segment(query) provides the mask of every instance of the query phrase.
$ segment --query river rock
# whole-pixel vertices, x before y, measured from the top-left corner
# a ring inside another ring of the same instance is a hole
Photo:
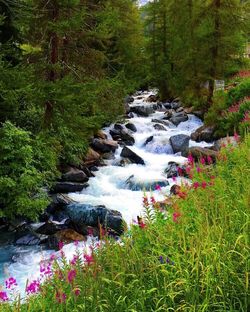
[[[164,180],[143,181],[137,181],[134,175],[132,175],[125,181],[124,186],[127,189],[129,189],[133,191],[153,191],[155,190],[157,186],[164,187],[168,186],[169,184],[169,182],[168,181],[164,179]]]
[[[145,164],[144,160],[130,149],[129,148],[125,146],[122,151],[121,153],[121,157],[127,158],[134,163],[137,164],[145,165]]]
[[[125,127],[133,132],[137,132],[137,130],[136,126],[132,123],[127,123],[125,126]]]
[[[98,205],[100,206],[94,206],[86,204],[82,204],[78,203],[79,204],[74,204],[70,205],[65,208],[65,212],[68,216],[72,224],[76,225],[78,227],[90,226],[95,227],[99,227],[100,223],[104,228],[113,230],[119,235],[123,233],[124,229],[124,221],[120,212],[108,209],[104,206]]]
[[[95,135],[96,138],[99,138],[105,140],[107,139],[107,135],[101,130],[98,130],[96,134]]]
[[[180,168],[182,173],[181,175],[184,176],[188,177],[186,176],[188,176],[186,171],[185,166],[182,166],[175,162],[170,162],[169,161],[168,166],[164,171],[164,174],[166,174],[167,178],[171,178],[180,176],[179,171]]]
[[[179,113],[177,113],[173,114],[171,118],[170,119],[171,122],[176,126],[177,126],[182,122],[184,122],[188,120],[188,116],[185,113],[181,112]]]
[[[28,234],[22,237],[17,240],[16,240],[15,244],[18,245],[32,246],[41,244],[46,242],[48,238],[48,236],[46,235],[35,235],[31,233]]]
[[[115,151],[118,147],[118,143],[112,140],[94,139],[93,138],[91,145],[91,146],[94,150],[98,152],[103,153],[115,152]]]
[[[37,229],[36,232],[37,233],[45,235],[52,235],[61,230],[67,228],[67,224],[63,223],[56,222],[58,223],[51,222],[49,221],[44,224]]]
[[[159,124],[155,124],[153,127],[156,129],[154,130],[161,131],[167,131],[165,127],[163,125]]]
[[[128,96],[125,97],[124,102],[128,104],[135,102],[134,101],[134,97],[128,95]]]
[[[181,107],[181,103],[179,102],[172,102],[171,104],[171,108],[175,110],[179,109]]]
[[[83,190],[84,188],[88,187],[88,183],[84,183],[68,182],[57,182],[54,186],[51,191],[53,193],[64,193],[79,192]]]
[[[117,123],[115,124],[114,125],[114,129],[118,130],[119,131],[123,130],[123,128],[124,128],[122,124]]]
[[[165,120],[169,120],[173,115],[174,113],[175,115],[175,111],[172,109],[168,109],[164,114],[163,120],[164,119]]]
[[[191,139],[194,141],[199,142],[204,141],[208,143],[213,142],[214,140],[214,133],[215,127],[213,126],[208,126],[202,125],[204,126],[199,127],[195,132],[191,134]]]
[[[191,113],[203,121],[204,119],[205,112],[200,110],[195,110]]]
[[[191,147],[182,153],[183,156],[186,157],[191,154],[193,157],[195,161],[199,161],[202,157],[204,158],[208,156],[215,162],[218,155],[218,152],[210,149],[209,148],[195,147]]]
[[[134,138],[126,131],[124,129],[120,130],[115,129],[111,129],[110,132],[111,137],[112,135],[113,140],[117,141],[121,141],[126,145],[132,146],[135,142]]]
[[[81,170],[71,167],[67,172],[62,175],[61,180],[65,182],[81,182],[83,183],[88,181],[89,179],[87,175]]]
[[[143,145],[145,146],[152,141],[153,141],[154,137],[153,136],[149,136],[151,137],[147,138]]]
[[[153,94],[149,96],[146,100],[146,102],[151,102],[149,103],[156,102],[158,101],[158,96],[157,95],[153,95]]]
[[[131,107],[131,111],[135,113],[140,116],[144,117],[148,117],[149,115],[154,113],[154,108],[151,106],[133,106],[135,107]]]
[[[99,165],[99,162],[101,158],[100,154],[95,151],[91,148],[90,147],[84,161],[84,165],[88,166],[93,165]]]
[[[127,166],[128,165],[133,164],[133,163],[130,159],[126,158],[123,158],[123,160],[122,158],[118,164],[118,166],[123,167]]]
[[[73,243],[71,242],[84,241],[85,239],[85,237],[72,229],[65,229],[60,231],[49,237],[48,242],[48,247],[52,249],[56,249],[57,250],[59,246],[59,243],[62,242],[66,244]]]
[[[174,153],[183,152],[188,149],[189,145],[189,143],[190,137],[186,135],[182,134],[178,134],[180,135],[177,135],[170,137],[170,143],[174,152]]]

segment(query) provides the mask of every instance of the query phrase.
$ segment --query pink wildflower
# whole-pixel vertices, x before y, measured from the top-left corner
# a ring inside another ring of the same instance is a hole
[[[212,157],[208,155],[207,158],[207,160],[208,164],[212,164],[213,162],[213,161]]]
[[[173,182],[176,182],[177,180],[178,179],[174,176],[175,177],[172,177]]]
[[[234,136],[234,138],[236,142],[239,142],[240,138],[240,137],[235,131]]]
[[[41,275],[48,276],[52,275],[51,265],[50,263],[47,265],[41,264],[40,267],[40,271]]]
[[[3,302],[10,300],[9,299],[6,292],[4,291],[0,291],[0,301],[4,301]]]
[[[16,287],[17,285],[16,279],[12,277],[8,278],[5,282],[6,288],[8,289],[12,289]]]
[[[201,186],[204,190],[207,186],[207,184],[204,180],[201,184]]]
[[[145,206],[149,206],[149,204],[147,196],[144,196],[143,199],[143,205]]]
[[[206,161],[204,157],[203,156],[200,160],[201,164],[204,165],[206,164]]]
[[[176,210],[173,214],[173,222],[178,223],[179,221],[180,216],[181,218],[181,213],[177,211]]]
[[[194,161],[194,159],[192,155],[190,154],[189,153],[188,159],[188,163],[191,165],[193,165]]]
[[[193,184],[193,188],[196,189],[200,186],[199,182],[194,182]]]
[[[65,303],[66,299],[66,294],[61,292],[58,292],[57,290],[56,297],[57,302],[61,304],[61,303]]]
[[[178,166],[177,172],[178,170],[178,175],[181,176],[183,175],[183,169],[179,167]]]
[[[79,258],[77,255],[74,255],[72,260],[70,262],[71,265],[75,266]]]
[[[93,228],[89,227],[88,226],[87,231],[88,235],[90,236],[94,236],[94,232]]]
[[[94,259],[92,253],[91,255],[85,254],[84,253],[84,258],[87,264],[90,265],[93,263],[94,263]]]
[[[201,173],[201,171],[202,171],[200,167],[197,167],[197,169],[196,167],[197,173]]]
[[[157,184],[155,187],[155,190],[161,191],[161,186]]]
[[[74,294],[76,295],[74,296],[79,296],[81,291],[79,290],[81,289],[75,289]]]
[[[154,197],[152,195],[150,198],[151,203],[154,204],[156,203],[156,201]]]
[[[40,290],[40,284],[38,280],[36,280],[32,281],[28,286],[27,284],[26,291],[29,294],[34,294],[39,292]]]
[[[61,240],[58,244],[58,247],[60,251],[64,246],[64,244]]]
[[[72,283],[74,280],[76,276],[76,270],[70,270],[68,273],[67,278],[69,283]]]

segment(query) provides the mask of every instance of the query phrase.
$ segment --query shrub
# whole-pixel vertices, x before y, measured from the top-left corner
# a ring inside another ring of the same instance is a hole
[[[39,213],[45,208],[48,203],[48,199],[46,193],[42,188],[46,186],[46,182],[54,178],[56,171],[56,157],[53,151],[47,148],[47,145],[43,143],[41,139],[32,139],[31,134],[23,129],[15,127],[11,122],[5,122],[0,130],[0,208],[0,215],[12,218],[19,215],[27,217],[35,220]]]

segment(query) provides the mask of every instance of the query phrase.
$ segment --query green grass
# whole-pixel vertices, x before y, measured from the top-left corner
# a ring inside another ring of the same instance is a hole
[[[207,167],[200,165],[203,172],[194,174],[194,181],[201,183],[206,181],[207,186],[197,188],[183,187],[183,192],[187,192],[184,200],[177,196],[172,199],[172,205],[166,207],[167,218],[159,211],[152,217],[152,209],[159,206],[149,204],[146,210],[145,222],[146,226],[142,228],[135,225],[124,237],[121,245],[107,240],[105,245],[94,256],[94,263],[88,266],[83,267],[80,262],[76,265],[77,275],[71,286],[67,281],[67,273],[71,268],[65,264],[63,275],[66,277],[61,279],[57,275],[43,286],[40,295],[31,297],[26,304],[4,305],[0,306],[0,311],[28,311],[32,312],[47,311],[56,311],[121,312],[125,311],[136,312],[176,311],[187,312],[224,312],[249,311],[250,298],[249,283],[249,244],[250,170],[249,166],[250,156],[250,136],[248,135],[239,147],[234,149],[230,147],[220,153],[220,159],[215,167]],[[65,303],[58,304],[56,297],[56,292],[65,293],[67,297]],[[173,212],[178,212],[180,216],[173,222]],[[79,297],[73,294],[76,289],[80,290]]]

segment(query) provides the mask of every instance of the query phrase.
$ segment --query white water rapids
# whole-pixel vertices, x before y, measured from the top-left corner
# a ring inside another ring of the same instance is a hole
[[[134,117],[126,121],[134,124],[137,129],[136,133],[131,133],[135,140],[135,144],[129,148],[145,160],[145,166],[133,164],[128,165],[124,167],[117,166],[120,160],[121,146],[116,151],[114,159],[106,161],[107,165],[99,168],[94,177],[89,179],[89,187],[78,193],[72,193],[68,195],[76,201],[88,204],[97,205],[101,204],[111,209],[117,210],[121,212],[125,221],[129,224],[138,216],[142,214],[143,210],[142,201],[143,191],[133,191],[124,187],[126,180],[133,175],[136,182],[145,183],[149,182],[166,181],[166,176],[164,176],[164,169],[166,169],[169,162],[172,161],[183,164],[187,159],[177,154],[173,154],[169,141],[170,137],[177,134],[185,134],[189,135],[202,125],[202,121],[193,115],[189,115],[188,121],[180,123],[177,127],[173,126],[167,127],[167,131],[161,131],[154,129],[152,119],[162,119],[164,116],[164,110],[154,112],[150,117]],[[45,250],[41,252],[38,247],[19,247],[11,245],[0,246],[0,285],[4,285],[4,278],[11,276],[15,277],[22,293],[24,292],[27,279],[32,280],[39,276],[39,265],[41,261],[48,258],[54,252]],[[130,106],[153,105],[144,101],[153,92],[145,92],[135,97],[135,101]],[[159,200],[163,200],[165,195],[169,192],[170,188],[174,183],[172,179],[168,179],[170,185],[163,188],[159,191],[153,191],[155,198]],[[72,258],[75,250],[74,244],[70,244],[64,247],[64,251],[68,259]],[[206,142],[197,143],[190,140],[190,146],[209,146]],[[151,136],[155,138],[144,147],[144,142]],[[103,130],[111,138],[109,132],[113,125]]]

